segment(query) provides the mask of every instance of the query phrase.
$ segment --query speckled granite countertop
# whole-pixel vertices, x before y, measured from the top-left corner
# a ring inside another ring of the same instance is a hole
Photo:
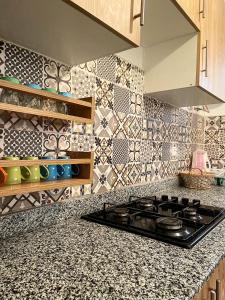
[[[222,222],[191,250],[181,248],[129,233],[75,218],[64,221],[48,228],[44,228],[15,237],[0,241],[0,299],[43,299],[63,299],[118,300],[122,299],[137,300],[177,300],[192,299],[215,267],[225,254],[225,221]],[[225,188],[216,187],[209,191],[196,192],[181,188],[172,188],[167,190],[167,194],[187,196],[193,198],[201,198],[203,203],[225,207]]]

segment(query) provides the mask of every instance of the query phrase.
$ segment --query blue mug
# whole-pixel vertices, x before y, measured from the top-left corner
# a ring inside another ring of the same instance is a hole
[[[45,180],[49,181],[56,180],[60,178],[64,175],[65,169],[62,165],[48,165],[46,164],[49,171],[49,175]],[[55,160],[55,157],[51,156],[46,156],[41,158],[43,160]],[[42,169],[42,166],[41,167]]]
[[[80,170],[79,165],[76,165],[67,164],[63,165],[64,167],[64,171],[63,175],[60,178],[64,179],[68,179],[73,177],[74,176],[78,176],[80,172]],[[70,159],[70,157],[68,156],[61,156],[57,158],[60,160],[61,159]]]

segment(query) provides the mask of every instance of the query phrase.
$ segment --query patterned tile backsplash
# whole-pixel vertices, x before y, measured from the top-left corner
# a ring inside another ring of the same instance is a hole
[[[143,85],[144,75],[143,71],[118,57],[113,55],[76,66],[70,67],[7,42],[0,41],[0,75],[16,76],[23,83],[38,83],[44,87],[55,88],[59,91],[70,91],[77,97],[95,96],[96,102],[95,125],[74,124],[57,120],[41,119],[13,113],[1,112],[0,117],[0,156],[7,155],[17,155],[22,156],[31,155],[40,156],[48,154],[58,154],[67,150],[82,151],[94,151],[94,180],[92,185],[81,186],[3,198],[0,199],[0,215],[33,208],[74,197],[92,193],[102,193],[129,185],[158,181],[176,174],[181,170],[187,169],[190,163],[191,152],[198,147],[204,148],[204,118],[189,111],[176,108],[149,97],[143,97]],[[216,159],[224,158],[223,134],[211,134],[210,130],[219,130],[218,119],[214,124],[207,121],[206,142],[211,145],[213,140],[218,136],[221,152],[217,154]]]
[[[206,118],[205,131],[205,149],[207,152],[210,159],[211,163],[212,166],[218,168],[224,168],[225,166],[225,116],[212,116],[214,117],[210,117]]]

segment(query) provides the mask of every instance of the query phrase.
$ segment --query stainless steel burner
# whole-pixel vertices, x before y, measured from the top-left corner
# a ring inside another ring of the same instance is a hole
[[[187,208],[186,208],[184,212],[185,212],[186,215],[191,216],[196,216],[197,214],[197,210],[195,208],[189,207]]]
[[[139,200],[138,203],[140,206],[144,208],[149,210],[150,208],[151,210],[155,208],[155,207],[152,202],[149,201],[149,200],[141,199],[143,200]]]
[[[112,211],[117,215],[115,216],[122,217],[128,217],[129,215],[129,210],[126,208],[116,208]]]
[[[184,217],[188,218],[192,220],[201,220],[202,218],[202,216],[197,213],[197,209],[193,207],[189,207],[185,209],[184,210]]]
[[[156,224],[158,228],[166,230],[171,230],[173,231],[182,229],[183,221],[179,219],[171,217],[161,217],[157,219],[156,220]]]

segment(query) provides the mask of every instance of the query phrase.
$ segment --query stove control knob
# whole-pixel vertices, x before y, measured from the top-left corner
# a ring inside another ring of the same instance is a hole
[[[201,200],[193,199],[192,204],[193,202],[193,206],[200,207],[200,201]]]
[[[181,200],[182,204],[187,205],[188,205],[189,201],[189,199],[187,198],[182,198]]]
[[[168,195],[162,195],[161,198],[162,201],[168,201],[169,199]]]
[[[172,196],[171,199],[172,202],[177,203],[178,203],[178,197],[174,196]]]

